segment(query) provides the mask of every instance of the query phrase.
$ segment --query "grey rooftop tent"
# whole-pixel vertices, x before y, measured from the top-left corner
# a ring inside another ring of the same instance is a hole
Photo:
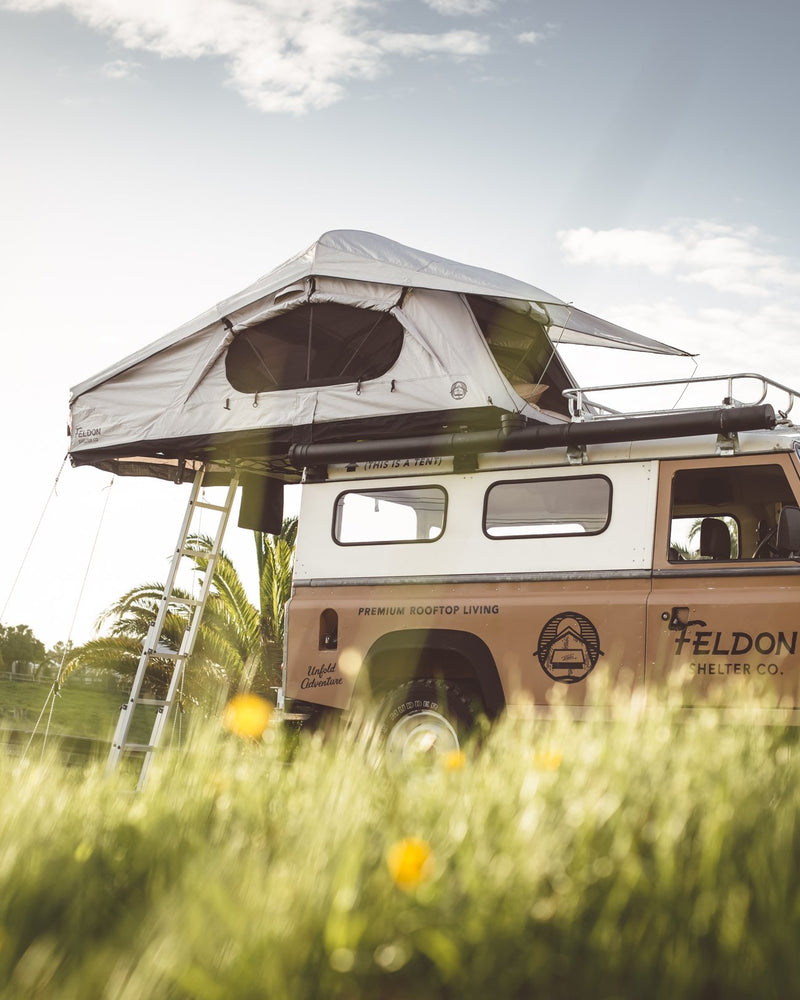
[[[492,271],[457,263],[364,231],[332,231],[264,277],[167,335],[73,388],[70,403],[72,461],[123,474],[174,478],[200,461],[222,470],[235,460],[240,468],[292,482],[300,476],[286,459],[290,445],[375,439],[459,429],[496,429],[504,413],[515,413],[525,421],[553,422],[567,417],[562,391],[575,383],[556,350],[558,344],[585,344],[677,355],[686,353],[596,318],[531,285]]]

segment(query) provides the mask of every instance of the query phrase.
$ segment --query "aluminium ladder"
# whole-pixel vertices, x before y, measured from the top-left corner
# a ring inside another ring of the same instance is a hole
[[[187,661],[192,652],[210,591],[216,565],[238,485],[239,476],[234,470],[223,504],[206,503],[201,493],[206,467],[201,465],[196,472],[189,501],[155,618],[147,633],[128,700],[121,708],[107,763],[107,773],[115,770],[121,758],[126,757],[141,761],[136,791],[144,787],[154,754],[160,746],[173,708],[178,700],[179,689]],[[177,592],[176,582],[183,558],[199,552],[207,561],[199,596],[192,599]],[[210,549],[199,549],[189,544],[193,519],[198,510],[212,510],[220,516]],[[164,644],[163,630],[171,606],[182,606],[188,610],[186,626],[178,650]],[[166,661],[170,666],[168,689],[165,698],[142,696],[152,661]],[[131,741],[130,734],[136,711],[140,706],[155,708],[156,712],[149,740],[145,743]]]

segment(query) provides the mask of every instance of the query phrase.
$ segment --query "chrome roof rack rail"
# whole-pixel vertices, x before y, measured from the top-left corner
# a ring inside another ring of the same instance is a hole
[[[571,419],[577,421],[591,420],[609,416],[632,417],[663,414],[683,410],[700,410],[728,406],[733,407],[759,404],[766,401],[770,395],[786,394],[781,406],[774,400],[776,410],[782,420],[787,421],[795,401],[800,398],[800,392],[760,374],[752,373],[736,373],[727,375],[707,376],[579,387],[564,390],[562,394],[567,400]],[[678,399],[673,405],[660,408],[634,409],[620,409],[588,397],[588,393],[621,393],[634,390],[661,390],[671,386],[683,387]],[[700,386],[709,386],[715,384],[723,388],[722,400],[714,399],[700,405],[679,405],[687,390]],[[757,398],[746,398],[754,394]]]

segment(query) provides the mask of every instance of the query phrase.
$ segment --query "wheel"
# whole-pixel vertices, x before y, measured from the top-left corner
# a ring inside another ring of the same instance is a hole
[[[410,764],[431,764],[448,754],[461,748],[464,740],[475,724],[475,716],[469,703],[456,686],[447,682],[421,678],[393,690],[385,699],[380,712],[380,734],[385,759],[390,766]]]

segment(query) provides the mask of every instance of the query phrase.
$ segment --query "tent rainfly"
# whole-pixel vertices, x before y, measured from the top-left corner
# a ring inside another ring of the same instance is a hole
[[[261,279],[163,337],[71,389],[71,462],[124,474],[174,479],[203,462],[223,472],[233,460],[245,471],[291,482],[299,477],[286,458],[291,444],[366,440],[458,429],[498,428],[503,413],[518,414],[525,421],[554,422],[567,417],[562,391],[575,383],[556,350],[558,344],[582,344],[677,355],[684,352],[596,318],[531,285],[491,271],[450,261],[364,231],[332,231]]]

